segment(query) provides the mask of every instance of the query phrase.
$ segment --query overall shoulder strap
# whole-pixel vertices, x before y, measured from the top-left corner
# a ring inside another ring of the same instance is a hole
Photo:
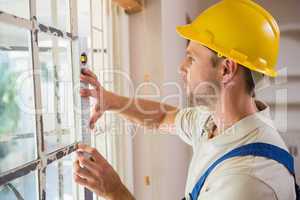
[[[234,157],[242,156],[246,156],[250,155],[263,157],[274,160],[280,163],[285,166],[292,175],[295,176],[294,165],[294,161],[292,156],[285,150],[276,146],[270,144],[264,143],[252,143],[237,148],[232,150],[221,157],[217,160],[211,165],[210,166],[200,178],[196,185],[194,187],[192,191],[193,192],[189,194],[191,199],[192,200],[197,200],[198,197],[205,181],[208,176],[213,170],[216,166],[225,160]]]

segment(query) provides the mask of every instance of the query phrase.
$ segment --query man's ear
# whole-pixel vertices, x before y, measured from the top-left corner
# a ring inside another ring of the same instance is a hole
[[[230,59],[224,59],[222,62],[221,67],[221,71],[222,83],[224,83],[225,84],[229,82],[234,78],[237,73],[238,69],[238,64],[234,61]]]

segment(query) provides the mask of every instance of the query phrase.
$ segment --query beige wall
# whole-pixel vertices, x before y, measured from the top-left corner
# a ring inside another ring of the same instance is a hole
[[[193,18],[200,12],[217,1],[191,0],[146,0],[146,10],[141,13],[135,15],[131,15],[129,20],[130,28],[130,67],[131,75],[136,87],[144,81],[144,76],[147,75],[151,81],[160,85],[161,97],[151,98],[157,100],[161,100],[164,96],[177,93],[177,88],[170,86],[166,87],[163,84],[169,81],[175,82],[181,85],[178,68],[184,53],[186,42],[177,35],[175,31],[176,26],[185,24],[186,12]],[[133,141],[134,191],[136,198],[145,200],[176,199],[181,198],[184,192],[187,171],[191,153],[191,149],[175,136],[143,134],[145,131],[139,130]],[[297,75],[290,79],[291,81],[283,84],[277,81],[276,90],[268,88],[260,92],[259,96],[264,100],[271,103],[275,103],[276,91],[281,97],[287,92],[289,106],[294,105],[288,110],[287,119],[284,110],[280,107],[276,115],[276,122],[285,140],[290,147],[296,148],[300,143],[300,136],[299,134],[300,126],[298,122],[300,109],[299,104],[300,95],[299,92],[300,81],[299,77],[300,73],[299,59],[300,45],[300,38],[299,33],[300,25],[299,18],[300,2],[297,0],[290,0],[286,1],[278,0],[261,0],[257,1],[273,14],[278,21],[282,31],[281,50],[278,66],[283,67],[288,67],[288,71],[289,75]],[[179,102],[177,98],[170,98],[167,102],[175,105],[184,106],[186,101]],[[144,176],[150,176],[150,187],[144,184]],[[144,88],[143,93],[154,93],[150,88]],[[296,159],[298,173],[300,171],[299,166],[299,155]],[[285,121],[287,124],[288,130],[284,129]]]

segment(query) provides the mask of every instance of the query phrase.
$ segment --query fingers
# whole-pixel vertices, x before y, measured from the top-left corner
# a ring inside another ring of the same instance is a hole
[[[97,79],[93,78],[93,77],[81,74],[80,77],[80,81],[85,82],[83,83],[87,83],[97,88],[98,87],[100,87],[100,84]]]
[[[92,97],[97,98],[97,91],[94,89],[89,89],[83,88],[81,89],[80,90],[80,95],[83,97]]]
[[[77,183],[84,186],[85,185],[89,182],[85,179],[83,178],[82,178],[76,174],[73,175],[73,176],[76,183]]]
[[[92,130],[93,128],[94,130],[95,124],[100,117],[102,116],[103,112],[101,112],[97,111],[99,112],[94,112],[91,117],[89,122],[89,126]]]
[[[86,68],[82,68],[81,71],[82,74],[90,76],[95,79],[97,80],[97,77],[90,69]]]
[[[90,182],[94,182],[95,180],[95,176],[88,170],[80,166],[80,161],[78,160],[77,159],[74,163],[73,169],[74,167],[74,173],[78,176],[79,176],[84,179],[85,179]]]
[[[99,174],[101,170],[101,165],[96,164],[96,162],[90,160],[83,156],[79,154],[77,154],[78,156],[78,160],[80,164],[80,166],[84,167],[85,168],[92,174],[96,177],[97,177],[101,174]]]
[[[88,97],[92,96],[92,91],[91,93],[90,89],[86,89],[82,88],[81,90],[80,88],[80,95],[83,97]]]
[[[105,162],[106,164],[106,161],[104,157],[99,153],[98,152],[96,149],[84,144],[78,144],[78,150],[76,150],[80,152],[81,151],[89,153],[96,161],[97,162]]]
[[[76,183],[78,183],[78,184],[83,186],[87,188],[92,191],[96,190],[95,189],[95,184],[90,182],[83,178],[82,178],[79,176],[75,174],[73,176]]]
[[[101,110],[101,105],[96,104],[94,108],[89,121],[89,125],[90,129],[94,129],[95,125],[95,124],[99,118],[103,115],[104,111]],[[92,97],[97,99],[98,95],[96,90],[94,89],[81,89],[80,92],[81,97],[86,97],[84,98]],[[103,105],[102,107],[104,107]]]

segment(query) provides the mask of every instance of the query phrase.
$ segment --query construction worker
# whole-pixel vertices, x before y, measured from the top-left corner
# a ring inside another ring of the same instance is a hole
[[[190,166],[186,186],[186,199],[201,200],[207,199],[212,200],[296,200],[295,183],[292,159],[283,140],[277,131],[270,117],[269,108],[266,104],[255,99],[255,86],[265,77],[276,77],[277,73],[275,67],[278,56],[280,33],[277,23],[269,13],[257,4],[249,0],[224,0],[207,9],[189,25],[181,26],[176,29],[179,35],[190,41],[180,70],[187,87],[188,94],[194,101],[195,106],[181,110],[172,106],[144,99],[132,99],[115,94],[104,89],[98,81],[96,76],[88,69],[84,70],[81,76],[81,81],[91,84],[95,89],[81,89],[81,96],[95,98],[97,102],[90,121],[91,129],[105,111],[109,110],[117,112],[127,119],[150,128],[160,128],[166,125],[175,126],[176,133],[187,143],[192,146],[194,154]],[[74,177],[76,182],[90,189],[100,196],[111,200],[120,199],[128,200],[134,198],[122,183],[118,175],[103,157],[95,149],[85,145],[79,145],[78,152],[88,152],[93,157],[93,161],[89,160],[79,154],[74,166]],[[159,111],[154,114],[143,113],[139,108]]]

